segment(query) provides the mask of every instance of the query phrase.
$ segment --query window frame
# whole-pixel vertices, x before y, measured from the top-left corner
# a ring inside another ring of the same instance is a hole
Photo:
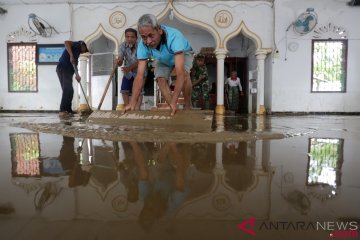
[[[312,39],[311,53],[311,81],[310,92],[313,93],[346,93],[347,91],[347,81],[348,55],[348,40],[346,39],[333,39],[329,38],[331,39]],[[313,79],[314,69],[314,47],[316,42],[330,42],[328,41],[333,42],[339,41],[344,43],[345,50],[344,55],[344,75],[343,90],[337,91],[314,91],[313,89],[314,83]]]
[[[35,42],[8,42],[7,45],[7,65],[8,91],[10,93],[38,93],[39,91],[38,84],[39,86],[38,79],[38,65],[36,61],[36,59],[37,43]],[[15,91],[10,89],[11,84],[10,79],[10,60],[9,62],[10,57],[9,53],[10,47],[15,46],[21,46],[24,45],[33,45],[35,48],[35,59],[36,77],[36,90],[32,91],[23,91],[25,90],[19,91]]]

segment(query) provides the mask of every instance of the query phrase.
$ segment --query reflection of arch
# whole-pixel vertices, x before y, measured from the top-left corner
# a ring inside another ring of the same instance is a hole
[[[102,200],[105,200],[107,195],[113,188],[119,184],[119,175],[117,170],[116,163],[114,160],[114,148],[107,146],[94,146],[93,151],[94,151],[93,160],[94,164],[91,170],[90,186],[94,187],[99,195],[101,196]]]
[[[115,36],[114,36],[110,33],[105,30],[101,24],[99,24],[98,28],[92,33],[85,38],[84,40],[85,42],[88,46],[102,35],[109,39],[115,43],[115,52],[114,52],[116,55],[118,48],[119,44]]]
[[[257,52],[259,50],[266,50],[267,52],[271,52],[271,49],[263,49],[262,46],[262,42],[260,37],[256,34],[247,28],[247,27],[244,22],[241,22],[240,26],[233,32],[225,36],[224,40],[220,47],[224,48],[225,47],[226,49],[226,46],[229,40],[236,36],[241,32],[242,33],[247,37],[254,41],[256,48]]]

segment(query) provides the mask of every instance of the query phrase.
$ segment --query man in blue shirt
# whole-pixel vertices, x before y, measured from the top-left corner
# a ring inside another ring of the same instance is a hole
[[[185,103],[185,109],[191,109],[191,96],[192,86],[189,74],[192,66],[193,58],[193,53],[191,45],[181,32],[174,28],[166,26],[161,26],[159,25],[155,16],[151,14],[144,14],[138,21],[138,30],[141,36],[142,40],[139,44],[137,52],[138,64],[138,68],[136,77],[134,81],[133,92],[133,97],[125,110],[134,110],[137,97],[139,96],[143,83],[143,78],[147,65],[148,59],[155,58],[155,77],[161,92],[171,109],[171,117],[176,113],[176,105],[181,91],[183,91]],[[176,79],[174,92],[171,93],[168,83],[171,72],[175,67]]]
[[[56,70],[61,85],[62,91],[62,96],[59,115],[61,117],[71,114],[75,113],[71,107],[74,91],[72,83],[73,76],[75,72],[74,65],[77,66],[79,57],[81,53],[89,52],[89,51],[84,41],[79,41],[75,42],[71,41],[65,41],[64,46],[65,44],[65,49],[60,58]],[[81,78],[76,71],[75,79],[80,83]]]

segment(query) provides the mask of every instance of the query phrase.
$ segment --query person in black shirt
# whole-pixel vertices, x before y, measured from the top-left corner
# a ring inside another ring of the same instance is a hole
[[[89,52],[89,51],[84,41],[75,41],[77,42],[69,41],[65,41],[65,49],[60,58],[56,70],[60,83],[62,90],[62,96],[59,115],[60,117],[75,113],[71,107],[74,91],[72,84],[72,79],[75,72],[74,66],[75,68],[78,63],[78,59],[81,53]],[[75,78],[80,83],[81,78],[77,72]]]

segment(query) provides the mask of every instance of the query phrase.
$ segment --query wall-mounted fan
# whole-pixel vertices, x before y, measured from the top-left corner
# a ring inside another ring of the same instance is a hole
[[[292,26],[294,31],[299,34],[302,35],[304,35],[310,32],[314,29],[317,24],[317,14],[315,13],[313,8],[308,8],[304,13],[300,14],[296,20],[290,24],[290,25],[287,30]]]
[[[37,16],[36,14],[32,13],[30,15],[29,13],[28,24],[30,29],[37,35],[39,35],[43,37],[52,37],[50,36],[54,33],[52,32],[58,33],[54,27],[49,24],[43,19]]]

